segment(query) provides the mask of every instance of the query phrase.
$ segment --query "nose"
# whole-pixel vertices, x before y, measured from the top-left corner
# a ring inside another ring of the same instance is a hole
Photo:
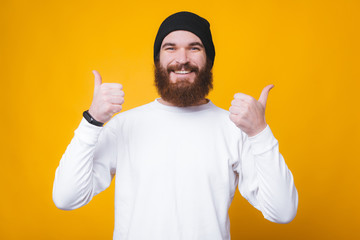
[[[188,55],[186,49],[182,48],[178,49],[178,50],[176,54],[176,63],[180,64],[184,64],[188,62]]]

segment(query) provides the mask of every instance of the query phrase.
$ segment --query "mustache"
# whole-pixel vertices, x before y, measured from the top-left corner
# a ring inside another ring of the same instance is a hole
[[[199,72],[199,68],[196,66],[189,63],[184,63],[186,64],[177,64],[171,65],[167,67],[167,72],[170,73],[172,71],[179,71],[183,70],[188,71],[197,72],[195,73]]]

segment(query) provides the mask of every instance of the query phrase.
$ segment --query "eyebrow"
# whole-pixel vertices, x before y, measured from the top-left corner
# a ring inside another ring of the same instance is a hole
[[[204,48],[203,44],[199,42],[193,42],[188,45],[190,46],[198,46],[202,48]],[[167,47],[170,46],[177,46],[175,45],[177,44],[173,43],[169,42],[171,43],[166,43],[161,47],[162,49]]]
[[[203,44],[199,42],[193,42],[188,45],[193,46],[198,46],[204,48]]]
[[[160,48],[164,48],[170,46],[174,46],[177,44],[173,43],[166,43]]]

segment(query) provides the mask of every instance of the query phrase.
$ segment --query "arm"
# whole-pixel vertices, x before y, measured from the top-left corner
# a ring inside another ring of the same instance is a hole
[[[240,163],[237,169],[239,176],[239,190],[243,197],[247,199],[254,207],[261,211],[264,217],[272,222],[283,223],[289,223],[296,215],[298,203],[298,196],[292,175],[279,151],[278,142],[273,135],[268,125],[264,130],[255,136],[249,138],[244,133]]]
[[[239,191],[251,204],[262,212],[265,218],[271,221],[279,223],[289,223],[295,216],[297,211],[298,201],[298,197],[294,182],[292,175],[279,151],[278,142],[273,135],[265,120],[265,110],[268,94],[273,85],[270,85],[264,88],[258,101],[250,96],[240,93],[235,94],[234,99],[230,108],[230,118],[242,132],[242,143],[240,157],[240,163],[235,169],[239,174]]]
[[[70,210],[78,208],[88,203],[94,196],[107,188],[110,184],[115,173],[116,163],[116,138],[109,124],[104,127],[98,127],[89,123],[83,118],[72,139],[61,159],[55,174],[55,178],[53,188],[53,201],[58,208],[65,210]]]
[[[53,189],[53,201],[58,208],[66,210],[76,209],[88,203],[94,196],[107,188],[110,184],[115,172],[116,164],[117,148],[116,137],[113,129],[117,129],[115,125],[115,121],[111,121],[104,127],[100,127],[90,124],[83,118],[79,126],[75,132],[75,135],[65,152],[56,171]],[[100,74],[94,70],[95,79],[94,96],[89,112],[93,118],[102,123],[109,121],[114,114],[121,111],[124,100],[124,93],[122,90],[122,85],[117,83],[103,83]]]

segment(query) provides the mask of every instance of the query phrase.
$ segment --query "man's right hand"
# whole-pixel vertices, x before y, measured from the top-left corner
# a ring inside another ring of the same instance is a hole
[[[102,79],[99,73],[95,70],[92,71],[95,77],[95,83],[93,100],[89,112],[90,114],[96,121],[104,123],[110,120],[112,116],[116,113],[120,112],[122,108],[122,104],[124,103],[124,93],[122,90],[122,85],[118,83],[102,83]]]

